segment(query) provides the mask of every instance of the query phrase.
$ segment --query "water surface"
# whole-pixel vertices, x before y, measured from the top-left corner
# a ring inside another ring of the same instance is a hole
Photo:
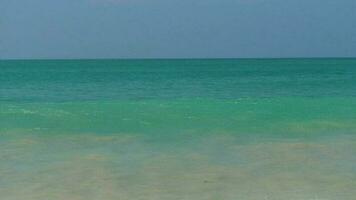
[[[0,61],[0,199],[44,199],[180,199],[227,199],[272,199],[307,200],[311,199],[352,200],[356,195],[356,96],[356,59],[224,59],[190,60],[25,60]]]

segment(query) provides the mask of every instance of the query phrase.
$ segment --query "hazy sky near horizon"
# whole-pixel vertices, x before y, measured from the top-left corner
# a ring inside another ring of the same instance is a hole
[[[15,58],[185,58],[199,57],[204,58],[227,57],[356,57],[356,0],[350,0],[21,0],[0,0],[0,59]]]

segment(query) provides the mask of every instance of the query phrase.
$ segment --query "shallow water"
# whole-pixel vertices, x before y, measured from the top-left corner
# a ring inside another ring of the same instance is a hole
[[[188,199],[243,199],[310,200],[314,199],[337,200],[352,200],[356,195],[356,96],[356,59],[271,59],[267,60],[91,60],[73,61],[0,61],[0,197],[5,200],[26,199],[32,200],[63,199]]]

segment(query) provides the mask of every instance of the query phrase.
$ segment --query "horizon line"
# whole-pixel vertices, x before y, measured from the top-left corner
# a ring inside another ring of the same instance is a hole
[[[325,56],[307,57],[299,57],[295,56],[297,57],[214,57],[207,58],[203,57],[166,57],[168,58],[160,57],[150,57],[144,58],[146,57],[128,58],[123,58],[115,57],[117,58],[112,57],[102,58],[0,58],[0,61],[23,60],[23,61],[30,60],[230,60],[237,60],[242,59],[240,60],[255,59],[263,60],[274,59],[356,59],[356,55],[355,57],[351,56],[341,56],[329,57]]]

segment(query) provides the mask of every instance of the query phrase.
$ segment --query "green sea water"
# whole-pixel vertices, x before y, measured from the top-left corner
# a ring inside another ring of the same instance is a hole
[[[166,60],[16,60],[0,61],[0,199],[9,200],[27,199],[31,200],[128,199],[157,200],[161,199],[214,200],[218,199],[267,200],[313,200],[354,200],[356,192],[356,59],[218,59]]]

